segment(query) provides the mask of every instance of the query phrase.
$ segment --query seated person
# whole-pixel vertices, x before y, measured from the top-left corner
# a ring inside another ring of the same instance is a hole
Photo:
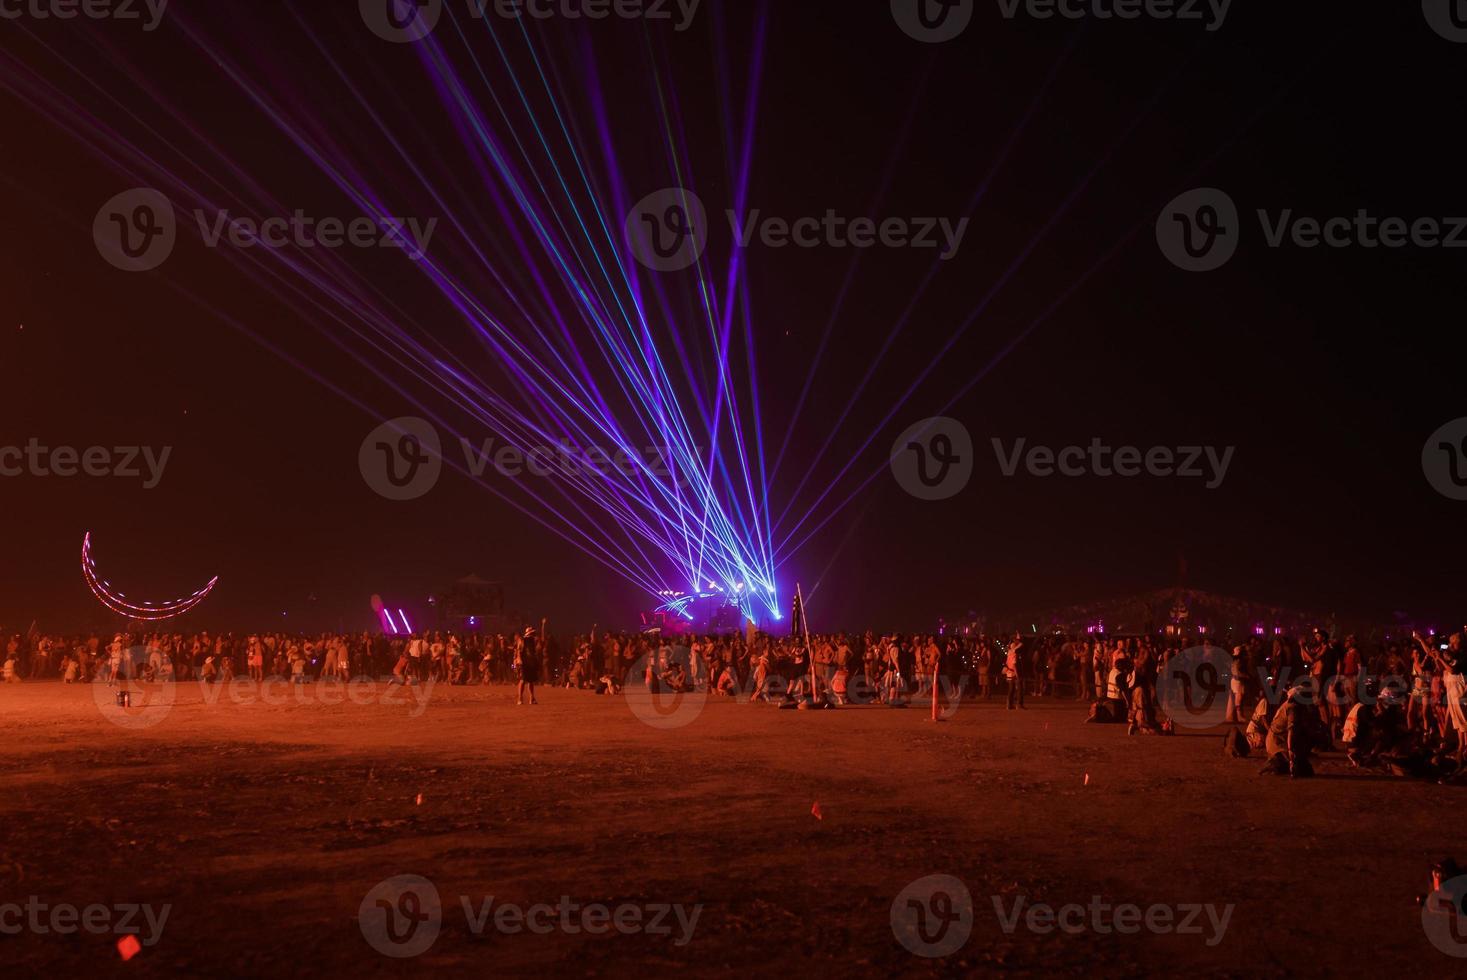
[[[1290,690],[1284,703],[1279,707],[1270,726],[1265,745],[1270,762],[1263,772],[1281,775],[1286,773],[1297,778],[1313,776],[1311,756],[1316,748],[1329,746],[1330,742],[1312,698],[1306,698],[1307,689],[1305,685],[1299,685]]]
[[[1245,736],[1251,749],[1255,751],[1260,751],[1264,749],[1271,721],[1269,714],[1270,703],[1267,697],[1262,697],[1258,702],[1254,709],[1245,729]]]
[[[685,692],[692,689],[687,683],[686,673],[681,663],[674,661],[663,671],[660,678],[663,690],[674,692]]]
[[[719,673],[714,691],[718,696],[734,696],[737,692],[737,682],[731,665],[724,665]]]

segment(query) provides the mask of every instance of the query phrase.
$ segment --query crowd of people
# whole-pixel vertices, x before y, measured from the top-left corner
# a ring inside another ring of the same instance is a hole
[[[271,676],[297,683],[383,676],[405,684],[439,681],[453,684],[517,682],[528,673],[533,682],[541,663],[558,663],[559,648],[553,638],[541,638],[533,628],[512,635],[445,632],[408,636],[332,633],[305,635],[282,633],[159,633],[99,635],[8,634],[5,641],[2,680],[14,684],[29,679],[58,678],[67,683],[101,682],[115,684],[121,680],[227,682],[242,676],[259,682]]]
[[[509,633],[435,632],[416,635],[229,633],[58,636],[8,634],[1,668],[5,682],[54,677],[68,683],[187,680],[218,682],[276,677],[300,684],[361,676],[386,677],[394,683],[516,684],[522,702],[536,703],[537,683],[615,694],[629,685],[793,705],[881,704],[899,706],[929,698],[936,686],[948,700],[1003,698],[1009,710],[1025,710],[1027,697],[1089,701],[1091,721],[1124,723],[1131,733],[1166,733],[1176,726],[1158,699],[1158,684],[1180,665],[1187,710],[1222,703],[1224,722],[1237,726],[1237,750],[1263,752],[1270,771],[1307,776],[1313,753],[1342,745],[1351,764],[1384,766],[1418,775],[1453,774],[1467,762],[1467,655],[1461,634],[1367,643],[1349,635],[1337,643],[1321,628],[1299,637],[1254,635],[1226,650],[1210,637],[1123,636],[1016,633],[1008,636],[828,634],[805,637],[733,633],[713,637],[591,632],[560,643],[543,625]]]

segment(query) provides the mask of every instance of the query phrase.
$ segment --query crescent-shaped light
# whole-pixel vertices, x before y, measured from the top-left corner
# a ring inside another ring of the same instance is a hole
[[[173,618],[189,611],[197,606],[213,591],[219,580],[218,575],[211,579],[205,586],[188,597],[160,603],[144,602],[140,604],[131,602],[118,590],[98,575],[92,554],[90,531],[84,537],[81,556],[83,576],[94,595],[109,610],[133,620],[155,621]]]

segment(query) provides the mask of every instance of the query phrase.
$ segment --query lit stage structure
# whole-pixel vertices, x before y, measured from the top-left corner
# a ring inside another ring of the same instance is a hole
[[[371,604],[383,634],[390,636],[407,636],[427,630],[438,630],[446,632],[500,632],[517,625],[505,611],[505,590],[502,583],[489,581],[471,574],[427,598],[427,612],[417,603],[383,599],[382,595],[372,595]]]
[[[468,632],[483,630],[498,631],[509,625],[505,610],[505,590],[502,583],[487,581],[475,575],[469,575],[429,599],[435,610],[437,623],[440,628]]]
[[[652,611],[643,613],[641,617],[643,629],[659,628],[663,633],[676,635],[691,634],[705,635],[741,632],[751,620],[747,613],[748,603],[741,584],[728,591],[713,583],[709,583],[705,589],[697,592],[664,591],[665,602]]]

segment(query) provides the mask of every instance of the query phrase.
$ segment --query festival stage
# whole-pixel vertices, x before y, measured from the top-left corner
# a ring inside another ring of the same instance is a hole
[[[626,698],[542,689],[540,706],[516,708],[512,687],[434,688],[432,694],[276,686],[250,699],[186,687],[151,727],[115,725],[99,707],[108,690],[41,682],[0,687],[1,793],[0,901],[41,893],[54,903],[133,902],[173,906],[160,941],[123,963],[108,937],[19,935],[0,938],[9,975],[96,976],[393,974],[643,976],[683,969],[688,976],[889,976],[1020,968],[1026,973],[1107,976],[1355,972],[1364,956],[1398,976],[1440,975],[1445,958],[1427,942],[1413,897],[1425,889],[1429,865],[1464,843],[1451,820],[1461,789],[1348,771],[1341,755],[1322,756],[1313,782],[1260,778],[1258,761],[1225,761],[1212,734],[1127,738],[1123,727],[1085,725],[1082,705],[1038,698],[1022,713],[970,702],[936,725],[925,710],[865,707],[805,713],[711,699],[681,728],[650,725]],[[473,934],[458,896],[518,903],[682,903],[702,906],[691,940],[645,934]],[[1223,941],[1209,948],[1203,935],[1005,933],[1001,920],[1020,895],[1029,903],[1235,904]],[[358,924],[359,907],[375,884],[401,873],[429,878],[442,898],[442,930],[427,951],[398,963],[369,947]],[[972,936],[948,962],[917,958],[893,937],[892,903],[911,882],[934,873],[958,877],[972,893]]]

